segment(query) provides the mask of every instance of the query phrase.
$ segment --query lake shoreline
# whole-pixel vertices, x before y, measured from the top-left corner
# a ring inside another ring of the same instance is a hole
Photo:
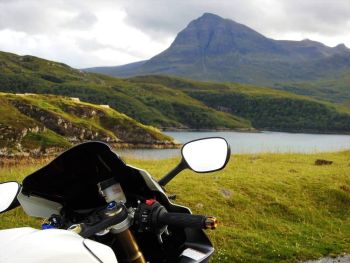
[[[230,132],[251,133],[258,133],[271,132],[286,133],[297,134],[299,133],[304,134],[337,135],[350,135],[350,132],[338,131],[322,131],[310,129],[290,130],[292,129],[275,129],[269,128],[257,129],[253,128],[231,129],[222,128],[216,129],[204,129],[182,128],[161,128],[159,129],[163,132]]]
[[[178,128],[174,127],[174,128],[169,127],[167,128],[161,128],[159,129],[163,132],[235,132],[254,133],[258,133],[263,132],[262,130],[258,130],[253,128],[248,128],[230,129],[226,128],[212,129],[204,129],[186,128]]]
[[[85,142],[81,142],[72,145],[71,147],[66,148],[56,147],[38,148],[29,150],[17,151],[13,149],[3,149],[5,148],[0,149],[0,158],[14,158],[21,157],[25,158],[32,157],[50,157],[55,156],[69,149],[70,148]],[[113,143],[101,142],[108,144],[112,148],[118,150],[146,149],[154,149],[158,150],[167,149],[177,149],[181,148],[182,144],[174,142],[172,143],[155,143],[151,144],[143,143]]]
[[[279,153],[304,153],[327,152],[335,152],[350,149],[350,136],[345,134],[300,133],[267,131],[263,130],[253,132],[233,130],[214,130],[196,131],[187,129],[180,131],[163,131],[165,135],[173,138],[174,140],[170,142],[160,141],[156,143],[107,143],[121,155],[130,156],[143,159],[164,159],[174,157],[180,155],[178,150],[184,143],[201,138],[208,137],[221,137],[226,139],[230,145],[233,154],[242,153],[247,154],[251,153],[255,154],[264,152]],[[0,159],[3,158],[19,156],[27,157],[31,156],[35,157],[50,156],[54,156],[68,149],[68,147],[38,147],[31,149],[24,149],[0,148]],[[72,146],[84,142],[78,142]]]

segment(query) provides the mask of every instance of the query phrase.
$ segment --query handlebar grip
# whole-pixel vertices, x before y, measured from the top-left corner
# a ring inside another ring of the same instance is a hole
[[[157,222],[164,225],[168,225],[183,228],[189,227],[187,228],[211,229],[215,229],[217,226],[217,220],[215,217],[211,217],[199,215],[195,215],[182,213],[171,213],[165,212],[164,210],[159,213]]]

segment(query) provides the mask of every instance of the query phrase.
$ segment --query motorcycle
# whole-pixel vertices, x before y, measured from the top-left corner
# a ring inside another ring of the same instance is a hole
[[[211,216],[193,215],[188,207],[172,204],[164,188],[175,176],[185,169],[200,173],[212,172],[223,169],[230,159],[230,147],[224,138],[214,137],[192,141],[184,145],[181,150],[182,158],[178,165],[161,179],[157,181],[146,171],[126,164],[107,144],[100,142],[88,142],[75,146],[61,154],[47,165],[26,177],[21,184],[14,182],[7,182],[0,184],[0,212],[5,212],[21,206],[27,215],[45,219],[41,230],[27,227],[0,230],[0,262],[13,263],[22,262],[49,263],[64,262],[83,263],[107,262],[105,263],[130,262],[136,263],[155,262],[208,262],[214,252],[214,248],[203,229],[216,229],[217,219]]]

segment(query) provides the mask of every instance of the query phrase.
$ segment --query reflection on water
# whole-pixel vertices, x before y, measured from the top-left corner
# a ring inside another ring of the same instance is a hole
[[[333,151],[350,149],[350,135],[335,135],[291,133],[273,132],[252,133],[230,132],[164,132],[168,135],[171,136],[180,143],[184,143],[198,138],[219,136],[225,138],[231,146],[231,153],[248,153],[271,152],[288,152],[309,153],[327,151]],[[140,159],[162,159],[180,156],[180,149],[128,149],[126,150],[118,150],[118,153],[122,156],[130,157]]]

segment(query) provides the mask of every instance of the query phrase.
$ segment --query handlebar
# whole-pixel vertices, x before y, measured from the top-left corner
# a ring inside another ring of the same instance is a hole
[[[137,226],[139,232],[153,232],[157,233],[161,229],[166,226],[172,226],[182,228],[212,229],[215,229],[217,226],[217,221],[215,217],[199,215],[195,215],[184,213],[177,213],[169,212],[159,203],[152,199],[150,200],[146,200],[146,202],[140,204],[135,214],[135,223]]]
[[[158,224],[164,225],[168,225],[182,228],[186,228],[186,227],[190,228],[211,229],[215,229],[217,226],[217,221],[215,217],[206,216],[200,215],[196,215],[180,213],[169,213],[162,210],[163,211],[158,214]]]
[[[181,228],[213,229],[217,228],[217,220],[215,217],[199,215],[195,215],[184,213],[178,213],[168,212],[164,206],[152,199],[153,200],[148,200],[144,203],[140,203],[136,211],[135,210],[134,222],[137,227],[139,232],[153,232],[157,233],[166,226],[171,226]],[[128,216],[128,211],[124,205],[119,205],[113,202],[108,205],[106,209],[103,209],[92,215],[79,224],[71,225],[68,230],[75,232],[86,238],[111,227],[111,231],[116,234],[121,232],[128,228],[133,223]]]

